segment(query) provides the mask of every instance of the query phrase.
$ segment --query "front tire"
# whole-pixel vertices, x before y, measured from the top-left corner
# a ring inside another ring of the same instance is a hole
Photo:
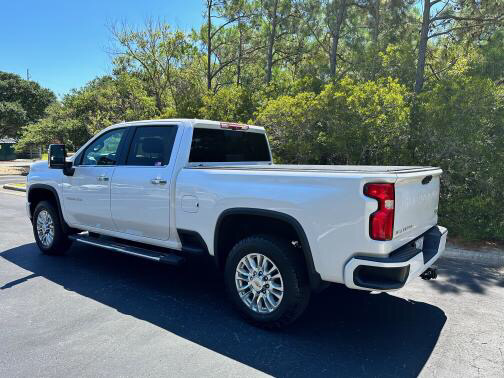
[[[286,240],[267,235],[250,236],[238,242],[232,249],[227,259],[225,269],[225,279],[227,291],[232,302],[242,316],[251,323],[266,328],[282,328],[294,322],[304,311],[309,301],[310,295],[310,289],[304,264],[303,256]]]
[[[65,253],[72,243],[68,238],[63,229],[60,220],[57,210],[49,201],[41,201],[37,205],[33,214],[33,230],[36,242],[42,253],[50,255],[61,255]]]

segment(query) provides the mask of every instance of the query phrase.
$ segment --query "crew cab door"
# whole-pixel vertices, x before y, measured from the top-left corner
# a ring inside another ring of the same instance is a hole
[[[83,152],[77,156],[73,166],[75,170],[73,176],[63,176],[63,192],[65,212],[65,217],[70,224],[76,226],[80,225],[99,229],[114,230],[115,228],[111,218],[110,207],[110,181],[114,173],[114,169],[119,160],[126,134],[126,128],[117,128],[104,133],[87,146]]]
[[[117,230],[123,233],[143,237],[167,241],[170,237],[170,203],[172,174],[175,161],[175,149],[173,148],[177,131],[177,125],[170,125],[150,126],[136,126],[124,165],[116,166],[111,183],[111,208],[112,218]]]

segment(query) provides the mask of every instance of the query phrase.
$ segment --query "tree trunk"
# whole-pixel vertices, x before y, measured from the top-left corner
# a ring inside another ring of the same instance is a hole
[[[276,36],[277,20],[277,14],[278,0],[275,0],[272,14],[271,27],[271,31],[269,37],[268,45],[267,62],[266,79],[266,83],[269,84],[272,78],[273,53],[274,45]]]
[[[208,24],[207,37],[208,41],[207,46],[207,89],[210,90],[212,89],[211,63],[212,46],[211,27],[211,15],[212,1],[214,0],[207,0],[207,5],[208,21],[207,19]]]
[[[161,114],[163,110],[163,106],[162,95],[158,93],[155,94],[156,100],[156,107]]]
[[[334,78],[336,74],[337,58],[338,45],[339,43],[341,28],[344,20],[346,9],[347,3],[346,5],[346,0],[341,0],[340,4],[338,8],[335,22],[331,30],[332,38],[332,42],[330,54],[330,75]],[[336,4],[336,0],[333,0],[333,8]]]
[[[379,33],[380,23],[381,0],[376,0],[371,5],[372,9],[371,13],[372,13],[373,20],[372,31],[372,40],[375,45],[377,44],[378,40]]]
[[[237,77],[236,84],[240,86],[241,74],[242,53],[243,45],[243,34],[241,22],[241,18],[238,23],[239,33],[239,44],[238,48],[237,69]]]
[[[415,95],[411,106],[410,119],[410,133],[408,143],[408,149],[410,153],[410,157],[412,162],[416,160],[416,147],[420,124],[419,104],[416,95],[420,93],[423,87],[426,56],[427,49],[429,28],[431,19],[430,16],[431,5],[430,0],[424,0],[424,7],[422,21],[421,32],[419,44],[419,48],[414,91]]]
[[[419,46],[417,66],[415,81],[415,85],[414,90],[416,94],[420,93],[423,87],[424,81],[424,75],[427,49],[429,28],[430,22],[430,13],[431,5],[430,0],[424,0],[424,6]]]
[[[380,68],[380,64],[381,60],[379,54],[379,40],[381,16],[381,0],[374,0],[369,2],[368,10],[370,17],[369,23],[369,27],[371,31],[372,52],[370,70],[370,77],[374,81],[378,72]]]

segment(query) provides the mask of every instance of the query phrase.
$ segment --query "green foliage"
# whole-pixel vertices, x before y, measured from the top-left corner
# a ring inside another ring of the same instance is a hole
[[[283,96],[268,102],[258,113],[256,122],[267,127],[276,159],[281,162],[300,163],[307,162],[329,164],[377,164],[394,163],[394,159],[400,158],[403,151],[409,116],[409,109],[405,101],[407,89],[392,78],[361,83],[346,77],[336,84],[328,84],[320,94],[309,92],[300,93],[295,96]]]
[[[177,110],[178,97],[174,94],[174,84],[177,78],[178,69],[188,62],[185,61],[195,54],[195,48],[189,42],[185,33],[179,30],[172,31],[168,24],[158,21],[147,20],[143,29],[137,30],[124,25],[120,26],[114,25],[110,29],[118,47],[117,56],[114,62],[119,71],[126,70],[140,74],[147,85],[148,93],[154,97],[158,112],[162,112],[165,107],[171,102]]]
[[[175,79],[173,83],[173,96],[177,98],[176,105],[172,101],[172,106],[168,109],[164,109],[161,118],[167,118],[167,114],[171,114],[171,117],[177,116],[175,117],[195,118],[199,116],[199,110],[203,103],[203,96],[206,91],[206,87],[203,79],[200,74],[201,66],[201,61],[194,56],[189,56],[184,63],[184,65],[177,71]]]
[[[413,86],[415,75],[416,58],[414,49],[412,48],[411,41],[407,40],[396,44],[389,44],[384,51],[378,52],[380,62],[377,73],[378,76],[389,76],[397,79],[403,84],[411,88]]]
[[[141,80],[133,75],[122,73],[115,77],[105,76],[92,81],[82,89],[78,90],[67,96],[63,100],[64,105],[69,109],[71,116],[78,120],[82,124],[89,134],[93,135],[104,128],[118,122],[152,118],[159,114],[155,103],[155,99],[148,95]]]
[[[502,200],[504,193],[504,102],[503,91],[490,80],[462,75],[454,75],[448,79],[436,84],[430,92],[422,95],[421,114],[423,128],[420,135],[417,155],[420,163],[441,166],[444,170],[440,213],[443,221],[456,234],[473,239],[483,238],[504,240],[504,206]]]
[[[75,149],[82,145],[94,134],[106,127],[118,122],[154,118],[158,115],[154,99],[146,93],[142,81],[137,77],[126,73],[122,73],[115,77],[106,76],[93,80],[83,88],[75,91],[65,97],[62,102],[58,102],[48,107],[45,118],[36,123],[26,126],[23,130],[22,139],[15,145],[19,151],[30,145],[39,145],[46,146],[51,143],[67,143],[71,149]]]
[[[21,151],[30,146],[47,146],[52,143],[64,143],[68,145],[69,150],[75,150],[89,139],[90,135],[87,132],[86,128],[76,119],[69,114],[68,109],[58,102],[55,102],[46,109],[46,117],[37,122],[24,127],[22,136],[15,146],[17,151]]]
[[[0,131],[2,136],[15,136],[18,131],[20,126],[27,123],[28,119],[26,110],[22,107],[21,103],[16,101],[2,101],[0,104]]]
[[[313,127],[317,125],[316,115],[318,106],[317,97],[314,93],[308,92],[304,92],[293,96],[282,96],[270,101],[258,112],[257,118],[257,123],[266,127],[268,134],[271,146],[274,152],[275,162],[298,163],[302,162],[311,163],[319,161],[320,157],[320,151],[316,142],[318,134],[318,130]]]
[[[3,72],[0,71],[0,137],[8,136],[15,137],[19,134],[21,127],[29,123],[34,122],[41,118],[44,114],[44,112],[48,105],[55,101],[55,95],[49,89],[43,88],[37,83],[32,81],[24,80],[19,76],[15,74]]]
[[[476,59],[471,62],[471,74],[482,77],[487,77],[495,81],[504,82],[504,29],[493,35],[489,40],[483,43],[480,47],[480,52],[481,54],[477,60]]]
[[[253,115],[251,113],[251,101],[249,95],[242,86],[233,85],[222,89],[216,93],[208,92],[202,98],[203,105],[200,110],[200,116],[205,119],[209,119],[232,122],[240,122],[245,123],[251,119]]]

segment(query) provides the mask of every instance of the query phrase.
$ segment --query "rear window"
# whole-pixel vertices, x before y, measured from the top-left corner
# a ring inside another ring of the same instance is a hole
[[[200,128],[195,128],[193,132],[193,137],[189,161],[192,162],[238,162],[261,161],[270,161],[271,159],[269,150],[265,134],[252,132],[248,132],[228,130],[220,130]]]

